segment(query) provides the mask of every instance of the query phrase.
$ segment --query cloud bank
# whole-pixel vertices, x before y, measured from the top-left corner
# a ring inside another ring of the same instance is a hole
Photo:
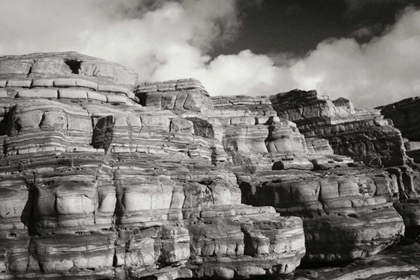
[[[406,97],[420,94],[420,11],[408,8],[399,17],[395,25],[390,27],[380,36],[363,45],[358,44],[354,38],[332,38],[321,43],[303,58],[293,58],[284,54],[256,54],[246,49],[236,54],[211,57],[207,54],[214,46],[234,40],[241,30],[237,0],[122,1],[105,0],[99,1],[73,0],[16,0],[0,2],[0,55],[71,50],[117,62],[134,69],[138,72],[141,81],[154,81],[192,77],[201,80],[211,95],[267,95],[298,88],[306,90],[315,89],[322,93],[328,93],[332,98],[345,97],[353,101],[357,107],[372,107],[396,101]]]

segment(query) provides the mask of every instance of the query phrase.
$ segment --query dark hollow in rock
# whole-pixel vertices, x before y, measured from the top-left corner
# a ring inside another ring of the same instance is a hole
[[[108,150],[113,138],[113,129],[114,125],[113,120],[113,116],[106,116],[106,117],[99,118],[95,126],[93,131],[92,144],[93,147],[99,149],[103,149],[108,152]]]
[[[81,62],[76,60],[65,60],[65,64],[69,66],[73,74],[79,74],[79,71],[81,67],[79,66],[81,66]]]
[[[199,118],[193,117],[186,118],[186,119],[192,122],[194,127],[194,131],[195,135],[203,137],[209,139],[214,139],[214,131],[212,125],[207,121]]]

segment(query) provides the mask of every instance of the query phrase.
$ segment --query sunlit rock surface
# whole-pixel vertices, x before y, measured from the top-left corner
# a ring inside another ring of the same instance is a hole
[[[397,176],[374,168],[358,167],[362,165],[345,156],[335,155],[327,140],[316,138],[305,138],[294,123],[273,114],[273,109],[267,98],[238,96],[234,97],[214,97],[216,114],[224,128],[224,147],[233,164],[232,168],[236,173],[242,192],[242,202],[256,206],[274,206],[279,214],[302,217],[305,234],[306,248],[305,262],[329,262],[346,261],[374,255],[393,243],[398,237],[404,234],[404,225],[401,217],[392,206],[397,196],[399,187]],[[243,122],[236,121],[242,117]]]
[[[408,99],[376,109],[366,110],[358,110],[354,108],[351,102],[345,99],[330,100],[327,95],[321,95],[315,91],[308,91],[292,90],[294,91],[273,95],[270,99],[278,115],[296,123],[301,133],[309,138],[314,137],[327,139],[331,145],[335,153],[348,156],[356,160],[363,161],[367,166],[385,167],[387,172],[395,178],[399,191],[398,197],[400,201],[394,205],[404,219],[406,226],[415,226],[420,225],[420,202],[418,193],[419,189],[419,169],[410,156],[416,160],[416,156],[419,150],[416,135],[417,123],[416,110],[417,98]]]
[[[120,65],[74,53],[54,53],[0,57],[0,138],[2,145],[0,160],[0,279],[134,279],[150,276],[165,279],[200,277],[245,278],[255,275],[281,275],[293,272],[305,253],[304,236],[301,219],[297,217],[281,217],[273,207],[254,207],[241,204],[241,194],[235,174],[222,167],[227,160],[222,144],[222,125],[216,120],[202,114],[213,107],[211,100],[198,81],[188,80],[178,81],[174,92],[168,92],[168,86],[155,85],[163,94],[156,95],[137,88],[137,75],[131,70]],[[140,106],[143,100],[148,107]]]
[[[361,110],[355,109],[349,100],[342,98],[335,100],[330,100],[327,95],[321,95],[315,91],[306,91],[295,90],[285,93],[280,93],[270,97],[273,107],[279,116],[289,120],[295,122],[301,133],[308,138],[314,137],[327,139],[332,147],[335,153],[348,156],[358,161],[363,161],[368,165],[380,167],[402,165],[407,162],[407,157],[404,152],[404,146],[400,131],[394,128],[389,120],[384,119],[378,110]]]
[[[292,274],[304,256],[307,263],[339,262],[375,256],[405,233],[403,219],[391,205],[398,200],[403,203],[415,199],[415,173],[406,156],[400,132],[372,111],[356,111],[346,99],[331,101],[312,92],[297,92],[270,97],[260,96],[237,96],[211,97],[198,80],[186,79],[139,84],[136,72],[117,64],[75,53],[51,53],[0,57],[0,139],[2,146],[0,157],[0,279],[135,279],[146,277],[161,279],[192,278],[243,278],[268,275],[280,276]],[[365,167],[360,161],[376,166],[387,166],[387,171]]]

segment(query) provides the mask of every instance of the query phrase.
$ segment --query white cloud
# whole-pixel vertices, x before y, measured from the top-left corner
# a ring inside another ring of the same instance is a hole
[[[317,48],[301,59],[292,58],[287,54],[257,55],[246,49],[235,55],[222,55],[212,58],[206,54],[215,45],[234,39],[238,32],[240,24],[235,0],[136,1],[132,0],[119,1],[105,0],[99,1],[73,0],[15,0],[0,2],[0,54],[20,54],[34,52],[65,51],[71,50],[121,63],[138,71],[141,81],[164,80],[191,77],[200,79],[212,95],[233,95],[244,94],[257,95],[272,94],[297,88],[309,90],[313,88],[334,98],[342,96],[350,99],[359,107],[371,107],[395,101],[420,93],[420,63],[420,11],[406,10],[392,27],[380,36],[363,45],[359,45],[354,39],[332,39],[319,43]]]
[[[370,42],[363,45],[358,45],[354,39],[339,39],[320,43],[314,51],[301,61],[301,69],[297,70],[296,82],[303,88],[313,88],[326,93],[335,98],[342,96],[351,99],[358,107],[371,107],[396,101],[413,95],[420,94],[420,66],[418,62],[420,58],[420,11],[407,10],[405,14],[398,20],[396,24],[380,37],[376,38]],[[305,81],[312,78],[314,82],[304,85]],[[295,66],[291,66],[291,71],[295,70]]]

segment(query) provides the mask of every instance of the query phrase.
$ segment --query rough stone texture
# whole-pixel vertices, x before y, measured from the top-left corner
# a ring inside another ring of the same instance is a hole
[[[408,204],[415,200],[414,166],[407,166],[401,134],[373,111],[357,112],[345,98],[331,101],[312,92],[251,97],[242,96],[210,97],[199,81],[193,79],[137,84],[137,74],[123,66],[74,53],[55,53],[0,57],[0,64],[0,199],[0,279],[136,279],[146,277],[161,279],[192,278],[244,278],[268,275],[281,276],[293,273],[307,251],[305,260],[316,262],[344,261],[373,256],[397,240],[404,232],[403,219],[391,205],[399,198],[405,223],[411,224],[418,218],[404,214]],[[360,160],[370,164],[387,166],[387,171],[364,167]],[[355,145],[348,148],[346,140]]]
[[[345,99],[330,100],[328,96],[321,96],[315,91],[305,91],[296,90],[286,93],[280,93],[270,98],[278,115],[296,123],[302,134],[309,138],[316,137],[328,140],[335,153],[348,156],[358,161],[362,161],[369,166],[383,167],[397,179],[399,191],[399,203],[395,207],[403,217],[407,227],[420,225],[420,208],[418,191],[419,185],[419,168],[414,163],[410,156],[416,160],[417,156],[416,143],[409,141],[415,141],[416,122],[418,118],[414,116],[416,112],[414,104],[418,104],[417,99],[404,100],[400,102],[382,107],[381,115],[378,110],[355,110],[352,103]],[[403,136],[410,139],[404,140]],[[413,139],[407,137],[413,135]],[[394,121],[396,127],[392,126]],[[407,148],[411,150],[406,153]]]
[[[335,153],[348,156],[358,161],[362,161],[368,165],[381,167],[386,166],[394,166],[407,164],[408,159],[404,150],[404,146],[400,131],[392,126],[391,122],[383,119],[383,117],[378,110],[355,110],[351,102],[343,98],[331,101],[327,95],[320,96],[316,91],[306,91],[294,90],[286,93],[280,93],[269,98],[273,102],[273,107],[277,112],[278,116],[289,120],[295,122],[303,135],[308,138],[314,137],[327,139],[332,147]]]
[[[63,53],[39,53],[17,56],[0,56],[0,81],[7,80],[8,86],[16,86],[29,87],[32,82],[36,86],[52,86],[52,82],[56,86],[69,86],[69,80],[76,86],[71,79],[60,80],[59,77],[74,78],[80,78],[78,87],[97,87],[95,83],[101,83],[104,91],[115,92],[119,91],[107,88],[116,84],[132,90],[137,83],[138,77],[137,73],[130,69],[118,64],[73,52],[67,52]]]
[[[401,218],[392,206],[393,194],[397,192],[397,187],[392,177],[385,172],[379,171],[353,168],[351,169],[331,170],[327,172],[286,172],[282,171],[260,172],[252,175],[244,174],[239,176],[244,201],[255,206],[271,205],[275,207],[277,211],[285,215],[300,216],[303,220],[307,252],[304,260],[313,262],[328,261],[332,262],[356,259],[376,254],[394,242],[395,238],[404,233],[404,226]]]
[[[0,93],[0,141],[2,145],[0,156],[0,279],[135,279],[151,276],[161,279],[200,277],[239,278],[270,274],[279,275],[293,273],[305,253],[302,219],[296,217],[281,217],[272,206],[257,207],[241,204],[241,193],[235,174],[223,167],[229,161],[222,145],[223,128],[217,119],[202,115],[197,106],[213,105],[203,89],[197,99],[195,93],[187,93],[182,111],[175,107],[149,108],[137,104],[136,99],[120,91],[124,87],[128,93],[135,80],[131,75],[132,71],[114,64],[72,53],[58,54],[37,54],[18,57],[2,57],[0,63],[0,78],[8,80]],[[180,103],[182,92],[190,90],[189,82],[184,83],[175,94]],[[66,59],[82,62],[77,74],[73,63],[66,64]],[[131,102],[119,102],[124,97]]]
[[[357,260],[346,266],[339,266],[324,268],[310,268],[298,269],[293,276],[287,279],[294,280],[346,280],[350,279],[369,280],[416,280],[420,279],[420,260],[419,256],[420,246],[418,243],[410,242],[411,243],[403,242],[406,244],[394,246],[374,256],[361,260]]]
[[[394,126],[400,130],[404,139],[404,144],[407,155],[411,157],[418,164],[412,164],[412,169],[416,170],[411,178],[404,178],[408,181],[414,186],[412,187],[418,194],[420,190],[420,176],[418,172],[420,170],[418,163],[420,163],[420,147],[419,120],[418,111],[420,107],[419,97],[412,97],[401,101],[377,108],[381,110],[381,114],[386,118],[391,119],[394,124]],[[406,225],[409,229],[420,227],[420,200],[416,197],[411,196],[412,199],[403,199],[394,206],[403,217]]]
[[[8,102],[12,104],[24,101],[20,99],[61,99],[70,101],[75,100],[86,100],[98,102],[125,104],[133,105],[138,100],[132,91],[137,83],[138,76],[134,71],[118,64],[87,56],[72,52],[62,53],[32,54],[20,56],[4,56],[0,57],[0,98],[12,99]]]
[[[191,79],[181,79],[179,80],[174,80],[157,83],[149,83],[141,84],[137,87],[136,92],[137,97],[139,98],[142,105],[159,109],[164,109],[173,110],[179,113],[186,111],[191,111],[205,113],[209,113],[213,108],[213,104],[209,95],[199,80]]]
[[[407,151],[407,155],[414,159],[415,163],[420,163],[420,124],[419,120],[418,111],[420,107],[420,100],[418,96],[409,98],[384,106],[377,108],[381,110],[381,114],[386,118],[392,120],[395,127],[401,131],[402,135],[405,139],[405,147]]]
[[[316,138],[305,138],[294,123],[274,115],[271,105],[266,101],[262,104],[263,98],[238,96],[234,97],[212,97],[215,101],[215,114],[223,126],[224,134],[224,146],[228,156],[228,163],[232,159],[231,169],[235,171],[242,191],[242,202],[256,206],[274,206],[279,214],[302,217],[305,234],[306,254],[304,260],[311,262],[327,262],[346,261],[373,255],[379,252],[391,244],[404,233],[404,225],[402,219],[392,206],[399,189],[403,190],[401,172],[393,175],[377,169],[355,167],[361,164],[345,156],[334,155],[332,149],[327,140]],[[257,119],[266,115],[266,111],[269,115],[262,123]]]
[[[384,106],[378,108],[381,112],[384,117],[393,121],[395,127],[399,129],[404,137],[407,138],[411,141],[420,141],[420,121],[418,113],[418,109],[420,105],[420,100],[418,96],[409,98]]]

